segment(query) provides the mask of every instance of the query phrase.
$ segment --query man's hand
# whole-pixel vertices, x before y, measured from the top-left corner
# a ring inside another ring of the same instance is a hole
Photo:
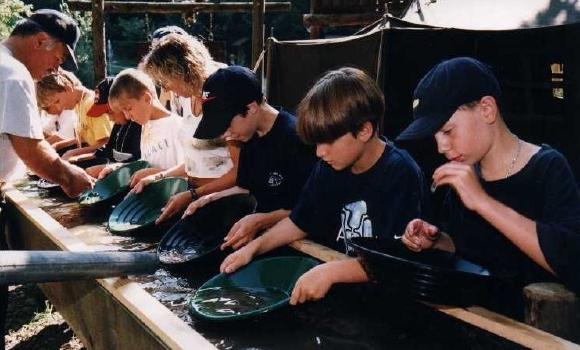
[[[67,167],[69,171],[65,178],[65,183],[61,184],[61,187],[68,196],[72,198],[77,197],[84,191],[93,187],[96,180],[90,176],[82,169],[74,165],[70,165]]]

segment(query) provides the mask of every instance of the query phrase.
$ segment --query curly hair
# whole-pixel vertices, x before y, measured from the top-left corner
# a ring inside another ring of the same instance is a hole
[[[203,83],[212,72],[210,68],[217,65],[206,46],[198,40],[189,35],[169,34],[162,38],[154,45],[149,53],[144,56],[139,66],[159,84],[163,87],[166,79],[174,79],[183,81],[191,87],[193,91],[201,90]]]

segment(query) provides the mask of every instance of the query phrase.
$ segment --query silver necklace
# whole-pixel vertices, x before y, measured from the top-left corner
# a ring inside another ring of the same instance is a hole
[[[115,149],[119,152],[123,152],[124,148],[124,144],[128,133],[131,126],[132,122],[129,121],[125,130],[121,145],[121,149],[119,149],[118,145],[119,141],[119,137],[121,133],[121,129],[117,134],[117,136],[115,140]]]
[[[517,141],[517,147],[516,151],[506,172],[505,178],[508,178],[511,174],[515,165],[516,162],[519,157],[520,153],[521,153],[522,143],[521,139],[517,138],[517,136],[516,135]]]

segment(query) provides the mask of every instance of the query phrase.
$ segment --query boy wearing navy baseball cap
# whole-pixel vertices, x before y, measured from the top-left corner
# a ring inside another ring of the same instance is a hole
[[[287,112],[275,109],[265,101],[259,81],[253,72],[245,67],[233,66],[218,70],[205,81],[202,92],[203,116],[193,138],[199,139],[212,139],[220,137],[242,142],[236,183],[235,187],[201,197],[189,205],[184,215],[190,215],[198,208],[216,199],[237,193],[251,193],[257,200],[256,214],[248,215],[235,224],[226,236],[222,249],[229,246],[235,249],[250,241],[258,232],[269,228],[287,216],[295,204],[299,194],[310,173],[316,159],[313,150],[302,143],[296,134],[296,118]]]
[[[465,257],[488,268],[493,273],[509,282],[500,295],[492,295],[488,306],[498,311],[520,319],[523,315],[522,287],[533,282],[559,280],[575,291],[580,291],[580,276],[577,272],[580,266],[577,254],[580,249],[580,197],[575,179],[565,158],[556,150],[545,144],[539,146],[523,140],[509,130],[504,121],[498,102],[501,97],[501,90],[497,79],[489,66],[473,58],[459,57],[439,63],[422,78],[414,93],[413,107],[414,121],[397,139],[408,141],[429,137],[435,137],[439,153],[444,154],[448,162],[434,171],[432,191],[442,186],[449,189],[446,204],[449,215],[444,226],[437,227],[420,219],[411,220],[401,241],[410,249],[417,252],[433,248],[461,253]]]

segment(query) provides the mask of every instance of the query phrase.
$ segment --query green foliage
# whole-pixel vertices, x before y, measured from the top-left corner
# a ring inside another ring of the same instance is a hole
[[[25,5],[23,1],[17,0],[2,0],[0,3],[0,39],[6,38],[9,35],[17,21],[23,18],[22,14],[30,14],[32,7],[31,5]]]
[[[67,3],[61,3],[60,10],[73,18],[79,26],[81,33],[81,37],[76,47],[75,54],[79,68],[79,70],[75,73],[86,87],[92,88],[94,85],[94,72],[92,38],[92,29],[91,25],[92,21],[92,17],[91,12],[83,12],[71,11]]]
[[[146,41],[148,36],[147,25],[145,19],[143,15],[134,15],[132,16],[118,16],[117,21],[111,21],[112,26],[106,29],[110,29],[110,33],[116,33],[115,38],[117,40],[123,40]]]

